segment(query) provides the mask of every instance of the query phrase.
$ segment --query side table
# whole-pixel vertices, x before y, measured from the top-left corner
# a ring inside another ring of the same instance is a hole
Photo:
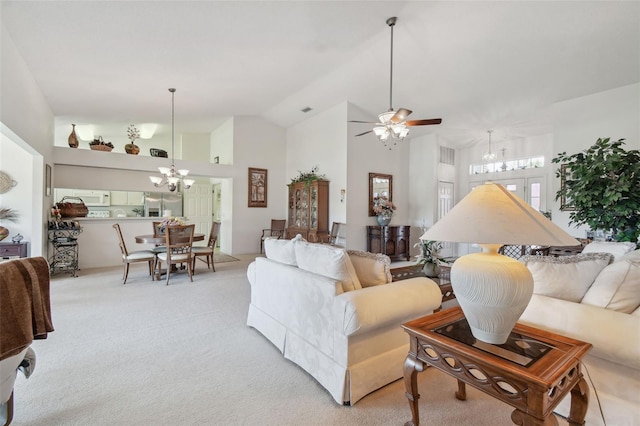
[[[16,243],[10,242],[2,242],[0,245],[0,262],[17,258],[24,258],[28,256],[28,242],[20,242]]]
[[[410,350],[404,365],[405,394],[409,401],[412,417],[404,426],[419,426],[417,374],[430,365],[458,380],[458,389],[454,396],[461,400],[466,400],[465,383],[514,407],[511,419],[515,424],[526,426],[558,425],[552,411],[567,394],[571,392],[571,407],[568,421],[571,426],[583,425],[588,405],[589,390],[581,370],[581,360],[591,348],[591,344],[520,324],[516,324],[507,342],[502,345],[487,344],[474,338],[460,307],[455,307],[401,325],[410,336]]]

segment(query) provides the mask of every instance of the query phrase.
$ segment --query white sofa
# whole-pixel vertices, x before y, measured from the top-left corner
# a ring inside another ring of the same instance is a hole
[[[525,256],[522,260],[532,272],[534,279],[534,294],[527,308],[521,317],[520,322],[591,343],[593,347],[584,360],[585,376],[590,388],[590,397],[586,425],[603,425],[605,419],[608,426],[640,425],[640,250],[625,252],[634,248],[633,244],[593,243],[585,247],[582,254],[556,258]],[[556,409],[557,414],[567,417],[571,398],[567,397]],[[609,255],[593,253],[610,253],[614,256],[602,258]]]
[[[247,273],[251,288],[251,301],[248,314],[247,324],[260,332],[276,346],[286,358],[299,365],[315,378],[339,404],[353,404],[369,393],[403,376],[403,364],[409,349],[409,337],[400,325],[408,321],[431,313],[440,306],[442,297],[439,287],[431,279],[420,277],[391,283],[390,260],[384,255],[350,251],[329,245],[308,243],[298,238],[292,240],[265,240],[265,258],[260,257],[250,264]]]

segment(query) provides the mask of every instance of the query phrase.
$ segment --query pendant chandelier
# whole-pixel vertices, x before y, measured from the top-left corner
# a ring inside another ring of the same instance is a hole
[[[496,158],[496,154],[492,151],[491,144],[491,135],[493,131],[494,130],[488,130],[489,138],[488,152],[483,153],[483,159],[485,162],[489,162],[495,160]]]
[[[172,129],[171,138],[172,150],[171,163],[170,167],[158,167],[158,168],[163,177],[153,176],[148,176],[156,188],[166,185],[168,186],[169,191],[173,192],[178,188],[178,184],[182,181],[182,186],[188,190],[195,181],[191,179],[185,179],[189,172],[189,170],[182,169],[177,171],[175,167],[174,156],[175,133],[174,118],[174,97],[176,89],[174,88],[168,88],[172,95],[171,127]]]

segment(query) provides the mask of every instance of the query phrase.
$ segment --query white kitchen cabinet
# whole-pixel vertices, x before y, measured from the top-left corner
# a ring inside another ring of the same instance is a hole
[[[111,191],[111,206],[144,206],[144,192],[122,191]]]
[[[128,203],[128,195],[127,191],[112,191],[110,192],[111,196],[111,205],[116,206],[123,205],[127,205]]]

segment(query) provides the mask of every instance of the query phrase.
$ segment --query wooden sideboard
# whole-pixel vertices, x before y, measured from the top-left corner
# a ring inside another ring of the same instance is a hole
[[[367,226],[367,251],[373,253],[379,253],[386,254],[392,260],[405,260],[409,261],[411,257],[410,250],[410,226],[406,225],[398,226]]]

